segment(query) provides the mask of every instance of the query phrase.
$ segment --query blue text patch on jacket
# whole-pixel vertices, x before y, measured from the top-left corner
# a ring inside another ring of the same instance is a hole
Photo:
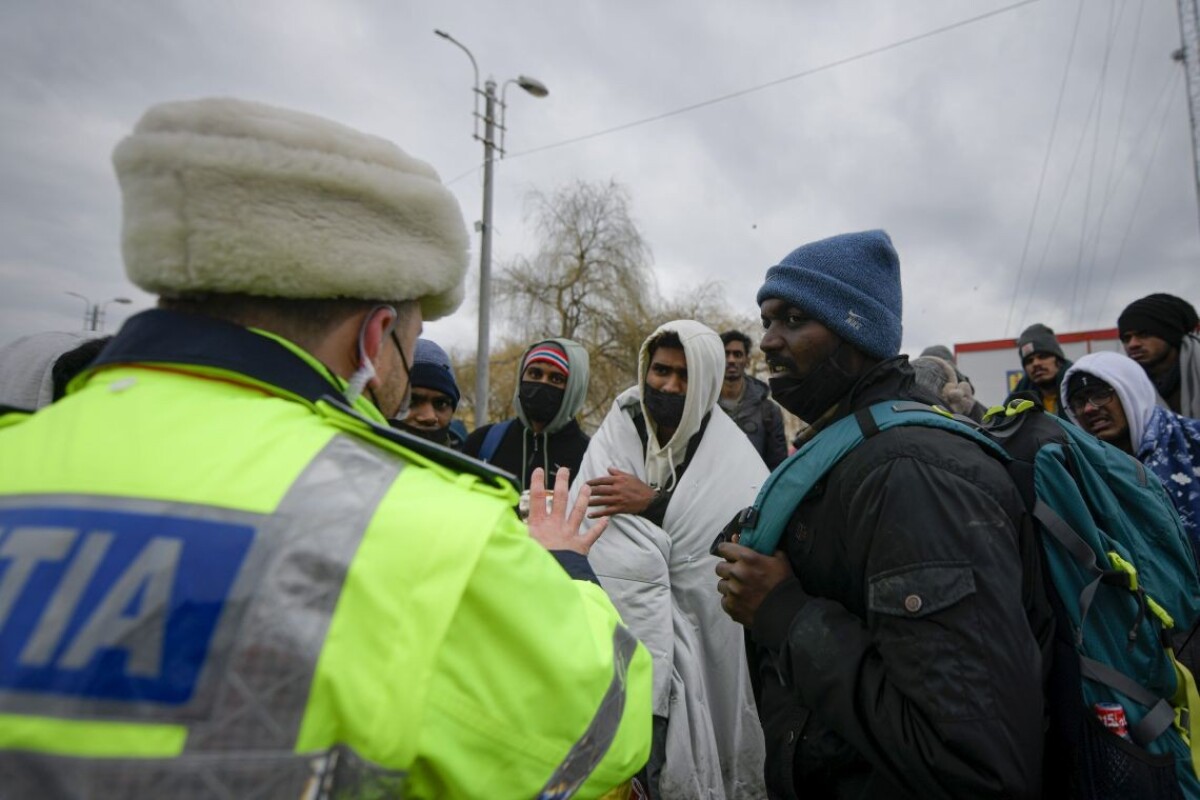
[[[86,507],[87,498],[35,505],[29,503],[0,508],[0,709],[19,707],[21,696],[50,694],[139,707],[138,716],[157,716],[155,710],[202,713],[207,698],[192,703],[206,672],[218,671],[231,637],[217,634],[237,624],[251,582],[241,572],[257,535],[251,516],[187,505],[157,504],[157,513],[118,507],[122,501],[97,500],[107,508]]]

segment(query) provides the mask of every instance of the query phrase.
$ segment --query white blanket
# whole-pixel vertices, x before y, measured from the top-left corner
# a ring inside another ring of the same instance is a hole
[[[742,627],[721,610],[714,569],[719,560],[707,552],[717,534],[737,511],[751,504],[768,471],[748,439],[716,404],[694,457],[673,494],[662,528],[637,515],[614,515],[608,529],[591,550],[590,563],[627,624],[651,652],[654,662],[654,715],[668,717],[666,756],[660,786],[663,798],[708,798],[715,800],[766,797],[763,774],[764,748],[746,661]],[[620,394],[585,454],[573,494],[588,479],[607,475],[610,466],[646,479],[642,445],[627,408],[638,409],[639,395],[636,387]]]

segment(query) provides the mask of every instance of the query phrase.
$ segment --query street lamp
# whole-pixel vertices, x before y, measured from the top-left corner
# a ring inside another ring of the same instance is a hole
[[[116,297],[95,305],[84,295],[69,290],[64,293],[84,301],[85,307],[83,330],[88,331],[103,331],[105,309],[110,303],[129,304],[133,301],[126,297]]]
[[[453,44],[466,53],[473,66],[475,103],[474,115],[475,123],[473,138],[484,143],[484,176],[482,220],[479,226],[481,234],[480,257],[480,285],[475,396],[476,427],[487,423],[489,374],[489,341],[491,290],[491,261],[493,194],[493,166],[496,151],[503,159],[506,110],[505,94],[508,84],[515,84],[535,97],[546,97],[550,91],[540,80],[522,75],[504,82],[499,99],[496,94],[497,83],[490,77],[480,89],[478,64],[468,48],[445,31],[435,30],[435,34]],[[499,144],[494,140],[497,127],[502,132]],[[481,117],[479,107],[480,96],[484,101],[484,111]],[[484,133],[480,135],[479,122],[483,121]],[[495,113],[499,105],[500,117],[497,122]]]

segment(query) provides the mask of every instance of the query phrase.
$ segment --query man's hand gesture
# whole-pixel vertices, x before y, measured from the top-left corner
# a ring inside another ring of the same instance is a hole
[[[601,520],[581,533],[580,528],[587,511],[590,489],[587,485],[582,487],[574,506],[567,515],[570,469],[561,466],[556,472],[551,510],[547,510],[547,492],[542,468],[535,469],[531,475],[530,506],[528,525],[531,536],[548,550],[566,550],[576,552],[586,556],[607,525],[608,519]]]

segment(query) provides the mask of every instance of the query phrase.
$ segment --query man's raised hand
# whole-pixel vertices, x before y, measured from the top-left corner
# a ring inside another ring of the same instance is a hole
[[[588,485],[582,486],[576,502],[568,514],[570,469],[562,466],[556,472],[551,509],[547,510],[546,501],[548,492],[545,487],[545,476],[542,468],[535,469],[531,475],[530,506],[528,525],[531,536],[549,550],[570,550],[586,556],[607,525],[608,519],[597,521],[590,529],[580,532],[586,514],[591,491]]]

